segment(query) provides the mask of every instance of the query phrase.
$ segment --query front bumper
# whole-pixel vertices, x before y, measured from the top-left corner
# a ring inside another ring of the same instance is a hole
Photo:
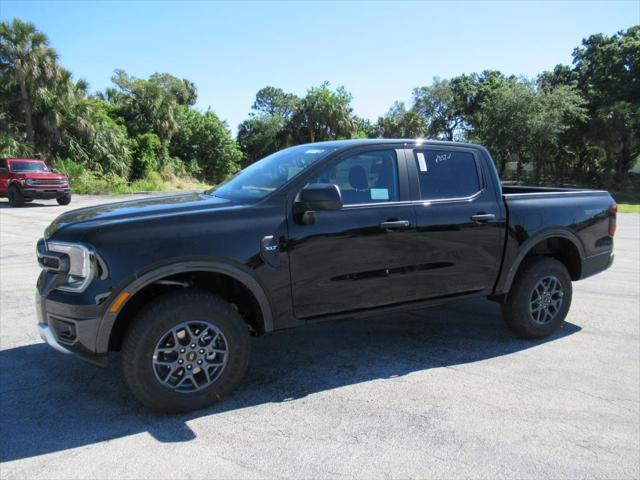
[[[44,341],[56,350],[62,353],[68,354],[72,353],[61,345],[56,339],[50,327],[46,324],[42,323],[38,323],[38,328],[40,336]]]
[[[102,309],[105,305],[77,305],[55,301],[41,296],[40,291],[36,289],[36,306],[38,321],[38,328],[41,338],[56,350],[63,353],[70,353],[87,362],[103,367],[107,365],[107,352],[99,353],[96,347],[99,329],[102,317]]]
[[[26,188],[22,187],[22,193],[23,197],[27,199],[52,199],[60,197],[67,195],[71,193],[71,188],[50,187],[52,188]]]

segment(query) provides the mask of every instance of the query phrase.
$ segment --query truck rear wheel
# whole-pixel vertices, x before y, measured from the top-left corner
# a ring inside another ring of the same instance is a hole
[[[565,266],[560,262],[552,258],[540,257],[534,257],[526,260],[520,268],[501,308],[503,318],[508,326],[517,334],[524,338],[540,338],[548,336],[560,328],[569,310],[572,297],[572,287],[571,278]]]
[[[8,196],[9,204],[14,207],[18,207],[23,205],[25,200],[19,188],[15,186],[11,186],[8,192]]]
[[[125,336],[122,349],[122,364],[125,381],[136,397],[145,405],[156,410],[166,412],[183,412],[203,408],[218,401],[238,385],[248,368],[250,348],[248,329],[243,319],[231,305],[220,298],[208,292],[199,290],[181,290],[164,295],[153,301],[138,314]]]

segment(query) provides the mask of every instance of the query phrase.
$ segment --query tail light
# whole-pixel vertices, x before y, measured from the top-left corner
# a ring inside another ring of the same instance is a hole
[[[609,227],[609,234],[610,236],[614,236],[616,232],[616,219],[618,208],[617,204],[613,204],[610,208]]]

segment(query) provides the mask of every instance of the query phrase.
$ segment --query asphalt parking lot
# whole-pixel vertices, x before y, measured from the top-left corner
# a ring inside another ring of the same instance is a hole
[[[565,327],[546,341],[517,340],[502,324],[497,305],[483,300],[466,301],[421,311],[311,326],[252,339],[253,355],[249,375],[234,395],[214,407],[187,415],[167,416],[150,413],[134,401],[121,380],[117,355],[108,370],[99,369],[57,352],[41,342],[36,331],[33,292],[39,269],[35,260],[35,242],[55,216],[69,209],[110,201],[114,197],[76,197],[68,208],[52,202],[33,203],[21,209],[11,209],[0,199],[0,478],[425,478],[639,478],[640,469],[640,214],[619,214],[615,264],[608,272],[574,284],[574,301]]]

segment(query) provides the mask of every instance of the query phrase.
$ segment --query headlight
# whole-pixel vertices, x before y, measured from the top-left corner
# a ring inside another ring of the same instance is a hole
[[[64,283],[57,287],[59,290],[71,292],[81,292],[85,290],[94,277],[96,272],[96,263],[95,256],[91,250],[87,247],[79,244],[56,242],[47,242],[47,250],[68,256],[68,267],[66,272],[62,271],[60,273],[65,276]]]
[[[31,186],[35,185],[35,183],[34,179],[26,179],[25,183],[27,183],[25,184]]]

